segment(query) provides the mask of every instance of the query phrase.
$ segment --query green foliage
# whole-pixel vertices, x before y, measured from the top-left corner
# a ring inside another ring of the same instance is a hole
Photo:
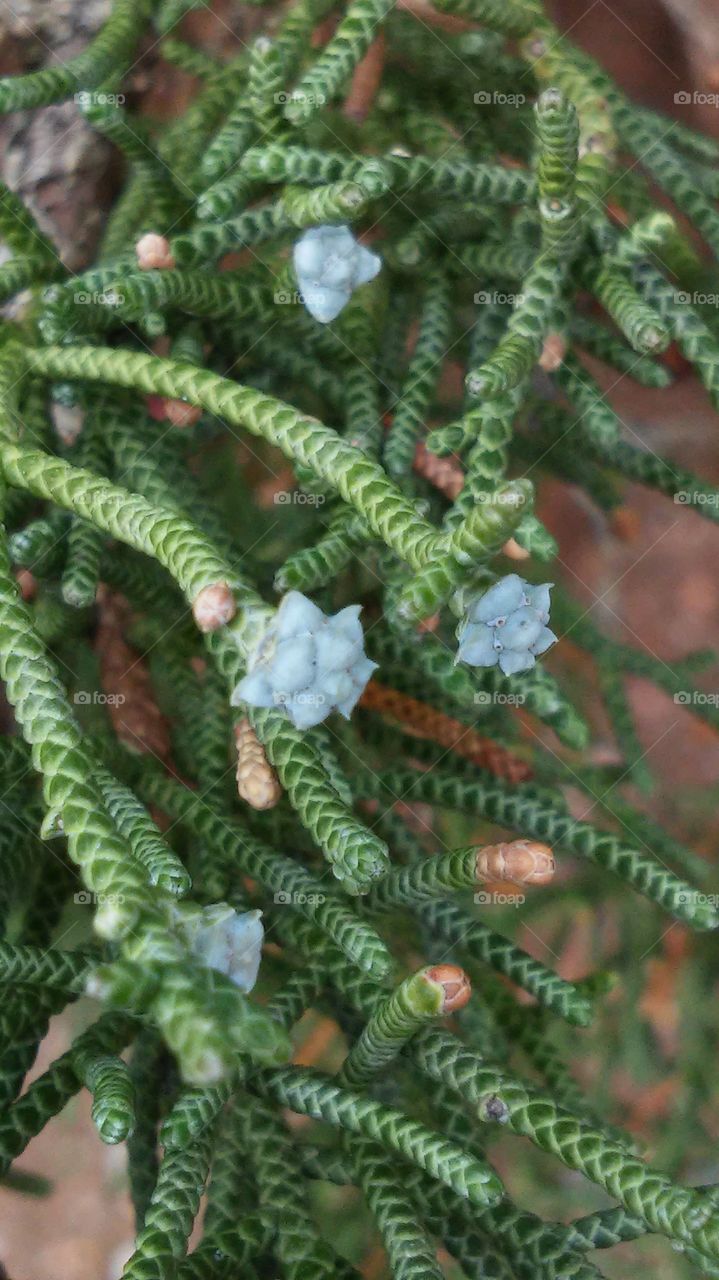
[[[78,93],[96,89],[104,84],[113,82],[131,63],[134,50],[154,8],[154,0],[118,0],[105,25],[88,48],[63,66],[49,68],[18,77],[4,76],[0,82],[0,110],[4,113],[47,105]]]
[[[412,359],[407,369],[405,385],[394,408],[392,430],[388,438],[384,456],[385,465],[390,475],[398,480],[411,470],[417,440],[421,437],[423,423],[440,377],[443,359],[449,342],[451,313],[451,293],[449,279],[443,271],[436,271],[427,283],[416,344]]]
[[[565,1062],[565,1043],[599,1035],[614,1015],[604,971],[573,983],[527,949],[544,896],[592,919],[602,892],[628,914],[628,934],[667,913],[696,935],[698,992],[710,1000],[716,911],[703,860],[636,807],[631,785],[652,791],[624,681],[642,676],[717,730],[716,702],[698,695],[705,654],[672,663],[601,633],[584,610],[556,591],[559,658],[515,675],[455,663],[457,616],[507,570],[512,540],[531,555],[521,572],[542,583],[559,546],[533,511],[535,467],[579,486],[603,512],[621,505],[624,481],[639,481],[716,522],[719,492],[710,482],[622,438],[622,423],[581,360],[584,351],[655,389],[672,381],[661,352],[674,340],[719,406],[719,349],[715,316],[695,297],[706,267],[633,162],[639,162],[716,254],[719,244],[715,143],[628,102],[599,67],[558,33],[535,0],[441,0],[437,7],[474,25],[437,41],[422,17],[379,0],[351,0],[317,47],[327,0],[295,0],[232,62],[189,44],[174,30],[195,0],[117,0],[99,36],[67,64],[0,80],[0,113],[76,98],[87,122],[121,151],[128,171],[95,262],[73,277],[14,192],[0,190],[0,301],[30,289],[31,306],[0,329],[0,673],[16,724],[0,741],[5,816],[0,834],[0,1167],[21,1189],[12,1162],[83,1086],[101,1140],[126,1143],[138,1238],[124,1275],[139,1280],[275,1275],[300,1280],[357,1274],[336,1221],[362,1197],[397,1280],[438,1280],[440,1243],[470,1280],[591,1280],[601,1274],[588,1252],[659,1234],[708,1275],[719,1274],[719,1217],[714,1189],[684,1185],[689,1150],[659,1173],[605,1115],[600,1087],[581,1087]],[[246,706],[234,694],[274,620],[274,591],[311,592],[327,613],[360,601],[368,655],[381,669],[350,718],[298,731],[282,705]],[[312,318],[299,293],[291,247],[302,229],[345,222],[382,257],[382,269],[327,327]],[[508,834],[552,845],[562,872],[558,890],[531,887],[495,931],[477,887],[476,845],[507,841]],[[231,962],[193,952],[184,923],[216,904],[263,912],[268,940],[254,992],[230,981]],[[182,118],[160,129],[115,102],[147,33],[200,83]],[[519,1176],[536,1148],[617,1202],[573,1218],[556,1222],[524,1209]],[[561,664],[565,637],[587,655],[622,761],[614,775],[589,763],[590,725]],[[275,809],[255,810],[234,792],[233,728],[247,716],[261,768],[275,771],[283,794]],[[100,1016],[23,1092],[23,1081],[53,1016],[84,993],[100,1003]],[[288,1064],[298,1022],[331,1017],[334,1045],[318,1068]],[[351,81],[361,88],[368,54],[384,57],[381,87],[361,109],[336,110]],[[141,270],[134,247],[145,232],[168,237],[169,266]],[[447,971],[475,984],[469,1005],[448,1024]],[[643,957],[631,952],[616,982],[635,1014]],[[66,947],[65,908],[94,921],[80,948]],[[566,780],[596,801],[592,822],[575,818]],[[188,1258],[188,1241],[207,1186],[203,1239]],[[121,652],[123,692],[112,687],[113,642]],[[63,438],[61,409],[81,428],[74,444]],[[327,1211],[322,1196],[333,1182],[343,1198]],[[711,1060],[703,1024],[688,1030]],[[628,216],[609,216],[609,191]]]

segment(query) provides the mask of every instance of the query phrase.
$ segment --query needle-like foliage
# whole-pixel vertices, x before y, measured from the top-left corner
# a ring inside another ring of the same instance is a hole
[[[0,301],[28,295],[0,330],[0,673],[16,726],[0,740],[3,813],[0,888],[0,1164],[5,1175],[31,1139],[85,1086],[100,1140],[126,1144],[138,1236],[124,1275],[141,1280],[269,1275],[304,1280],[356,1274],[313,1184],[341,1185],[345,1209],[362,1196],[396,1280],[438,1280],[448,1253],[469,1279],[588,1280],[601,1274],[588,1252],[659,1234],[708,1275],[719,1275],[717,1195],[653,1167],[569,1074],[560,1033],[601,1023],[611,982],[603,972],[574,982],[528,950],[516,924],[549,894],[593,912],[603,891],[643,919],[710,937],[719,919],[701,861],[615,787],[656,785],[639,743],[625,677],[649,679],[717,730],[717,706],[694,686],[704,656],[676,664],[602,634],[588,614],[547,582],[559,545],[535,512],[535,480],[545,469],[580,488],[602,514],[617,512],[625,479],[641,483],[716,522],[719,489],[668,459],[637,448],[583,362],[589,353],[645,387],[669,385],[664,350],[675,341],[718,407],[719,325],[695,288],[719,247],[715,143],[631,104],[600,68],[555,29],[538,0],[437,0],[441,14],[375,0],[292,0],[236,58],[224,64],[177,29],[195,0],[116,0],[103,30],[67,64],[0,80],[0,114],[68,100],[122,153],[127,175],[93,264],[71,276],[29,210],[9,188],[0,191]],[[498,1171],[520,1166],[528,1147],[517,1134],[610,1196],[615,1206],[560,1223],[518,1207]],[[163,129],[136,116],[117,93],[148,37],[199,82],[184,115]],[[589,656],[623,765],[613,780],[590,764],[588,719],[563,677],[562,652],[579,647]],[[22,1093],[49,1018],[85,993],[98,1003],[97,1019]],[[333,1020],[334,1048],[318,1070],[292,1061],[294,1028],[309,1013]],[[690,238],[656,202],[655,184],[693,226]],[[65,909],[86,922],[81,946],[66,946]],[[188,1243],[205,1190],[204,1235],[188,1257]],[[580,821],[567,781],[597,802]]]

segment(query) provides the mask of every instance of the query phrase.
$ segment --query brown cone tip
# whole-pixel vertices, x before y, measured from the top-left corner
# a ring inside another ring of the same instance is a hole
[[[553,852],[549,846],[540,842],[526,839],[521,839],[516,841],[487,846],[477,851],[476,872],[478,880],[489,878],[500,881],[512,881],[518,884],[543,885],[551,882],[555,871],[555,862]]]
[[[538,363],[541,369],[547,372],[555,372],[561,365],[567,350],[567,340],[561,333],[551,333],[546,336]]]
[[[518,542],[512,537],[507,540],[502,548],[502,553],[513,560],[520,561],[527,560],[530,556],[530,552],[520,546]]]
[[[466,973],[458,966],[450,964],[439,964],[426,970],[426,979],[444,988],[444,995],[442,1012],[448,1014],[463,1008],[469,1001],[471,994],[471,985],[470,980]]]
[[[203,588],[193,602],[192,610],[195,621],[199,629],[205,633],[213,631],[226,624],[234,617],[236,610],[236,603],[232,592],[227,583],[221,582]]]
[[[622,506],[614,509],[610,517],[610,526],[615,536],[623,541],[630,542],[636,539],[641,531],[641,518],[639,512],[632,508]]]

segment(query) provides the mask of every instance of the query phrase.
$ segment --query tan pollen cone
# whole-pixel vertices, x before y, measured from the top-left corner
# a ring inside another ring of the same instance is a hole
[[[511,881],[518,884],[528,884],[543,885],[551,882],[555,871],[555,860],[551,848],[545,844],[527,839],[519,839],[515,841],[486,846],[478,850],[476,866],[478,879],[490,879],[500,881]]]
[[[435,983],[442,987],[444,991],[444,998],[442,1008],[442,1013],[447,1014],[454,1012],[464,1007],[469,1001],[471,994],[471,984],[469,978],[461,967],[448,963],[443,963],[427,969],[425,975],[428,981]]]

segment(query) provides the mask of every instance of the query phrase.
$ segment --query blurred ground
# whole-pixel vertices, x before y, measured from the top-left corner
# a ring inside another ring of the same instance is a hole
[[[558,538],[565,582],[577,597],[595,608],[594,619],[629,643],[642,644],[668,662],[694,649],[717,644],[719,633],[719,528],[686,509],[637,488],[628,490],[627,504],[639,518],[635,539],[621,542],[573,490],[552,485],[545,490],[543,517]],[[131,1213],[124,1189],[124,1152],[103,1148],[92,1133],[87,1096],[83,1095],[29,1146],[18,1167],[45,1174],[57,1187],[45,1202],[0,1190],[0,1255],[12,1280],[110,1280],[118,1274],[132,1235]],[[571,36],[597,56],[635,98],[719,136],[719,110],[711,106],[675,106],[676,92],[719,89],[719,4],[694,0],[617,0],[614,9],[602,0],[562,0],[551,7]],[[56,108],[49,136],[37,118],[0,122],[5,177],[21,189],[31,189],[66,248],[68,262],[77,265],[88,256],[101,220],[96,211],[109,203],[118,178],[112,152],[85,134],[71,108]],[[686,832],[707,856],[716,856],[719,738],[658,691],[637,680],[631,689],[641,740],[663,781],[654,813],[680,835],[693,807],[695,816]],[[703,391],[686,377],[667,392],[638,391],[624,378],[612,389],[612,400],[628,427],[649,444],[711,480],[719,482],[719,433]],[[16,0],[0,18],[0,71],[17,71],[45,60],[49,43],[65,56],[81,45],[107,8],[106,2]],[[160,65],[151,51],[134,73],[131,91],[156,115],[170,117],[191,89],[187,76]],[[654,994],[660,999],[658,1027],[676,1028],[679,995],[666,980],[672,962],[670,945],[656,942]],[[67,1017],[54,1021],[36,1070],[62,1052],[83,1021],[81,1005]],[[219,37],[210,14],[194,15],[187,26],[215,48]],[[562,970],[569,978],[582,971],[584,956],[575,939],[563,958]],[[74,213],[81,190],[86,221],[78,228]],[[652,1106],[671,1110],[672,1094],[667,1090]],[[63,147],[61,139],[72,129],[72,147]],[[246,19],[254,28],[260,19],[255,9]],[[609,1265],[607,1274],[630,1275]],[[656,1117],[638,1115],[638,1125]],[[653,1268],[653,1274],[680,1274]]]

